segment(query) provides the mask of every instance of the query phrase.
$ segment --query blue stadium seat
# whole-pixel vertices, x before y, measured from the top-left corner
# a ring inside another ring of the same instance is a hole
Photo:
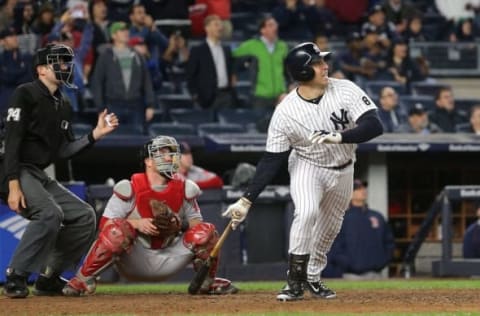
[[[215,121],[215,114],[213,110],[205,109],[200,109],[178,108],[173,108],[175,109],[170,109],[169,114],[172,121],[178,123],[187,123],[192,124],[196,126],[202,123],[210,123]]]
[[[201,136],[205,136],[208,134],[232,134],[245,133],[246,131],[245,127],[244,126],[240,124],[228,123],[204,123],[199,125],[198,126],[198,135]]]
[[[239,108],[235,109],[225,109],[219,110],[217,114],[219,123],[233,123],[245,125],[248,130],[252,131],[256,131],[256,123],[261,119],[261,115],[256,111],[252,109],[244,108]]]
[[[90,133],[91,130],[92,132],[93,127],[92,125],[85,123],[73,123],[72,125],[72,129],[74,134],[76,138],[78,138],[86,134]]]
[[[162,123],[153,123],[149,125],[148,131],[149,135],[153,137],[160,135],[168,135],[172,136],[185,135],[196,135],[195,127],[192,124],[184,123],[160,122]]]
[[[415,95],[433,96],[434,97],[440,88],[449,87],[448,85],[441,83],[418,82],[413,82],[411,86],[412,88],[412,93]]]
[[[406,95],[407,91],[406,86],[402,84],[395,81],[385,80],[377,80],[373,81],[370,81],[366,82],[366,91],[369,95],[371,97],[379,96],[381,89],[387,86],[389,86],[393,88],[399,95]]]
[[[459,98],[461,99],[455,99],[455,104],[456,108],[460,110],[465,112],[468,116],[470,115],[470,111],[472,107],[472,106],[479,105],[480,105],[480,100],[478,99],[463,99]]]
[[[194,105],[190,95],[186,94],[187,93],[183,93],[181,94],[161,94],[157,96],[160,107],[166,110],[173,108],[193,108]]]
[[[470,123],[460,123],[455,126],[455,131],[458,133],[471,133],[471,127]]]
[[[143,127],[130,124],[119,124],[118,127],[109,135],[116,136],[139,136],[144,134],[143,131]]]

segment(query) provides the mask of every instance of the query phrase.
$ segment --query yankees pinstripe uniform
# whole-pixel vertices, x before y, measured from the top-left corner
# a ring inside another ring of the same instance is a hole
[[[382,133],[382,126],[376,114],[376,106],[366,93],[350,81],[328,78],[327,52],[321,52],[314,43],[303,43],[291,50],[286,61],[287,67],[293,78],[299,82],[299,87],[288,94],[274,111],[269,127],[265,154],[258,164],[255,177],[243,197],[224,212],[224,216],[231,216],[235,226],[245,218],[253,201],[273,177],[280,166],[281,160],[288,157],[291,195],[295,206],[294,216],[289,239],[289,269],[287,284],[277,296],[277,300],[288,301],[302,299],[305,286],[315,297],[332,298],[337,294],[320,281],[320,275],[326,264],[326,255],[341,227],[344,213],[348,206],[352,192],[356,144],[370,139]]]

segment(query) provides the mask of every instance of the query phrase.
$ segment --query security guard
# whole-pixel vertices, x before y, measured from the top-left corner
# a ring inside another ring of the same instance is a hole
[[[58,276],[66,269],[74,267],[88,248],[94,236],[95,228],[95,214],[92,207],[77,197],[56,181],[48,177],[43,169],[59,158],[68,158],[90,146],[97,140],[114,130],[118,125],[118,118],[113,114],[107,115],[106,109],[98,115],[97,126],[87,135],[75,140],[71,126],[72,108],[59,91],[61,85],[72,86],[73,72],[73,50],[66,45],[50,44],[46,47],[38,50],[34,58],[34,71],[37,79],[17,87],[14,92],[6,116],[5,151],[0,171],[2,197],[12,210],[30,221],[12,257],[7,271],[3,294],[12,298],[25,298],[29,293],[26,282],[30,272],[40,272],[33,291],[35,295],[60,295],[65,282]]]

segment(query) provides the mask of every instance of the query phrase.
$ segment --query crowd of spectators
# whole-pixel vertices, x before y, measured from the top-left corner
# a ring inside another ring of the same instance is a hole
[[[457,107],[451,87],[439,87],[437,91],[412,102],[406,102],[404,97],[414,95],[416,83],[436,83],[429,72],[429,59],[419,54],[411,54],[411,43],[439,41],[473,43],[480,33],[480,6],[472,1],[450,1],[360,0],[339,1],[319,0],[278,0],[259,2],[246,0],[173,0],[155,1],[133,0],[59,0],[55,1],[3,0],[0,4],[0,111],[4,113],[13,88],[32,79],[32,56],[36,49],[50,42],[58,42],[71,46],[75,52],[75,89],[63,88],[72,103],[78,123],[89,123],[89,114],[106,107],[117,113],[123,125],[130,126],[133,133],[148,133],[150,123],[176,121],[169,111],[179,107],[212,112],[211,122],[220,123],[218,112],[227,109],[253,110],[251,125],[268,125],[268,116],[278,102],[295,85],[285,73],[283,62],[290,44],[312,40],[323,50],[329,50],[332,42],[343,43],[344,49],[336,50],[330,64],[330,77],[351,79],[367,90],[376,101],[386,132],[434,133],[439,132],[479,132],[478,106]],[[383,86],[375,91],[369,89],[372,82],[385,82]],[[240,23],[234,22],[243,14],[251,19]]]

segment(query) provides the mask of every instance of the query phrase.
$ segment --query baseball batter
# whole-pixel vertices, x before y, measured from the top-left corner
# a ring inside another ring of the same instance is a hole
[[[330,52],[321,52],[314,43],[303,43],[292,49],[287,56],[286,61],[288,72],[299,84],[297,88],[289,93],[277,107],[270,122],[265,153],[258,164],[255,177],[241,199],[229,206],[222,215],[232,217],[234,229],[244,220],[253,202],[278,171],[284,159],[288,158],[291,183],[291,194],[295,207],[294,216],[289,239],[289,268],[286,285],[277,296],[277,300],[288,301],[303,299],[304,288],[308,289],[314,297],[325,298],[334,298],[337,294],[320,281],[320,275],[326,264],[326,255],[341,227],[344,213],[348,206],[352,192],[356,144],[367,141],[381,134],[383,130],[377,115],[375,103],[358,87],[352,81],[329,78],[327,60]]]
[[[174,275],[191,262],[196,270],[207,258],[218,239],[218,234],[213,224],[203,222],[196,198],[200,192],[199,188],[192,180],[186,180],[177,173],[180,156],[178,143],[174,138],[167,136],[158,136],[145,144],[141,154],[146,172],[133,174],[130,180],[122,180],[114,186],[114,193],[108,202],[100,224],[99,236],[92,246],[76,276],[70,280],[63,290],[65,296],[78,296],[84,293],[93,294],[96,287],[95,278],[106,268],[115,262],[117,270],[127,279],[135,281],[162,281]],[[199,292],[203,294],[230,294],[238,291],[227,279],[215,278],[218,260],[211,267],[207,278]]]

